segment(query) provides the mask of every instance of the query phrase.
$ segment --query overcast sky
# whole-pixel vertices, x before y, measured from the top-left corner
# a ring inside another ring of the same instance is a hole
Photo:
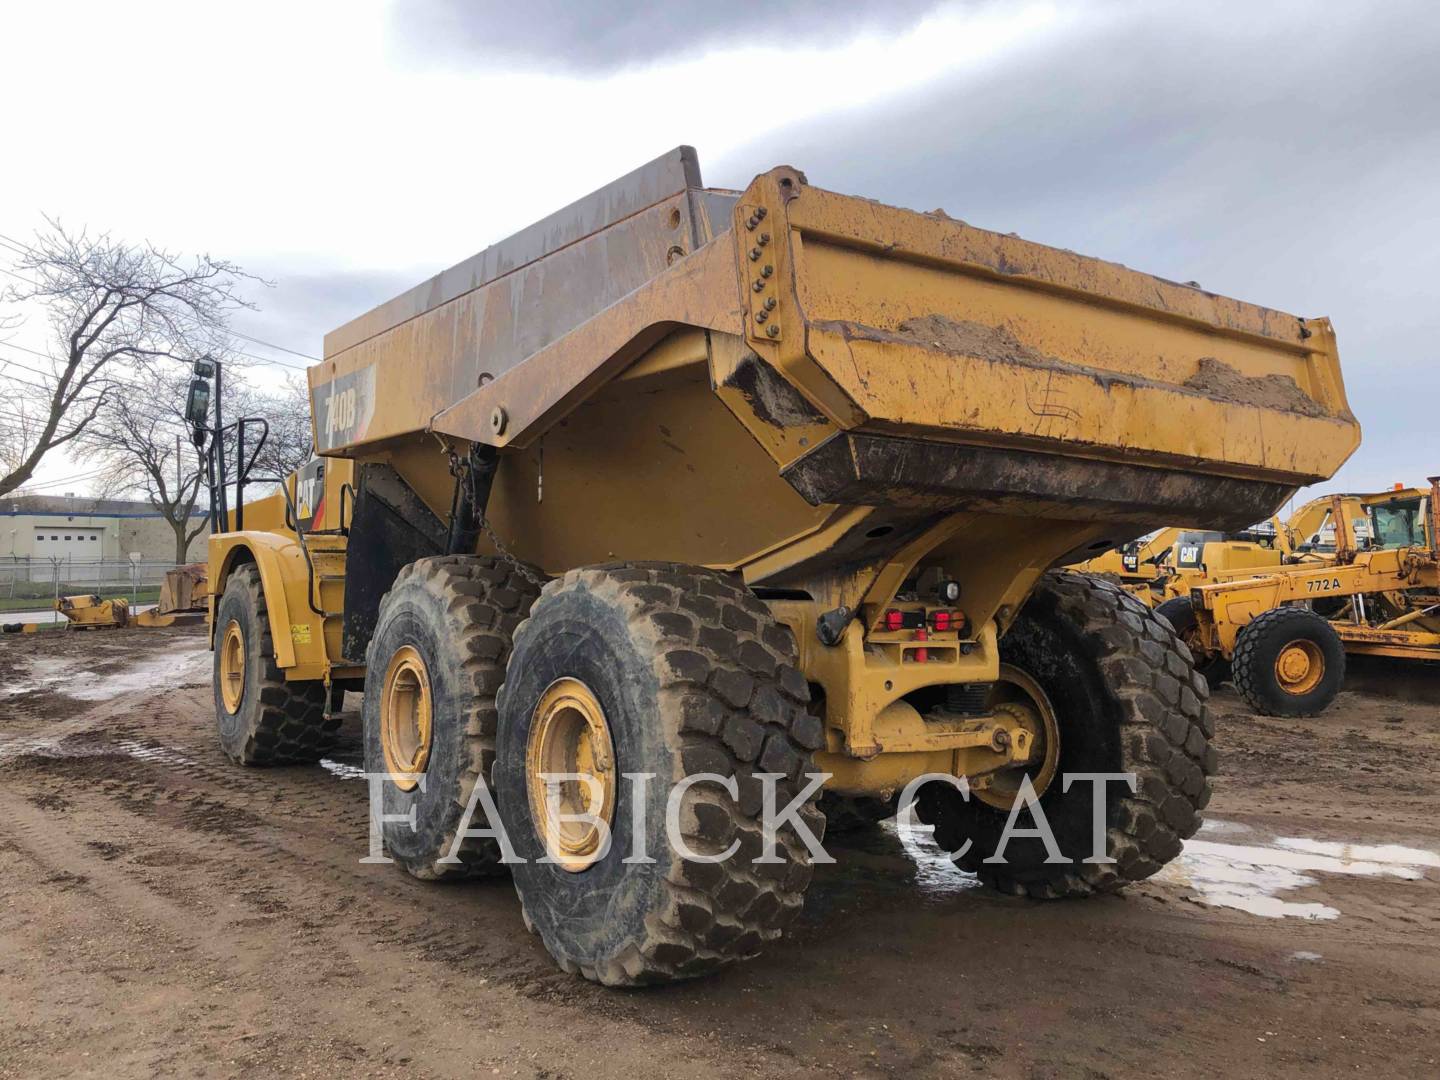
[[[1364,427],[1364,445],[1330,487],[1373,488],[1440,470],[1440,302],[1440,9],[1430,3],[984,3],[671,0],[628,4],[443,0],[314,2],[82,4],[9,5],[0,17],[0,91],[8,152],[0,176],[0,234],[27,237],[43,212],[130,238],[227,257],[277,283],[237,325],[249,334],[318,356],[325,331],[678,143],[696,145],[708,184],[738,187],[773,164],[795,164],[820,186],[950,215],[1303,315],[1335,320],[1350,400]],[[43,470],[42,482],[78,472],[60,458]]]

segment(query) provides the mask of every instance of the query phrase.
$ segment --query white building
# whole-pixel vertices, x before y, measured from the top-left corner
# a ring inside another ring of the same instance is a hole
[[[25,495],[0,500],[0,562],[38,564],[143,561],[148,562],[175,562],[175,533],[167,520],[147,502],[88,498],[72,496]],[[205,555],[207,529],[191,540],[185,561],[201,560]],[[203,517],[203,511],[196,509],[193,518]]]

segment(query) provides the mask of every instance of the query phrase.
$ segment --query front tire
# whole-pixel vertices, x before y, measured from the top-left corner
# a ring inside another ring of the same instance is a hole
[[[821,721],[806,711],[808,684],[797,669],[794,639],[738,580],[704,569],[653,562],[578,569],[550,583],[518,632],[501,695],[495,792],[502,823],[520,861],[511,868],[527,924],[563,969],[611,986],[664,982],[706,974],[757,952],[798,913],[812,872],[809,851],[788,824],[778,832],[777,863],[753,863],[762,852],[762,785],[756,774],[779,774],[775,805],[782,808],[804,788],[823,737]],[[544,772],[537,763],[569,760],[594,781],[594,799],[567,796],[607,822],[612,843],[606,851],[582,828],[567,834],[547,821]],[[667,803],[675,783],[701,772],[735,779],[738,801],[712,781],[689,786],[679,804],[678,829],[693,854],[713,858],[738,841],[738,850],[725,861],[695,861],[671,847],[666,827]],[[799,813],[818,840],[823,818],[810,802]],[[642,787],[625,774],[652,774]]]
[[[1003,851],[1004,864],[985,861],[997,853],[1011,809],[985,801],[984,792],[973,792],[968,801],[952,786],[933,782],[920,790],[915,806],[919,820],[935,826],[935,841],[946,851],[959,853],[956,863],[999,891],[1045,899],[1107,893],[1152,875],[1181,852],[1183,839],[1195,834],[1210,796],[1209,776],[1217,770],[1205,680],[1193,670],[1189,651],[1168,625],[1123,590],[1090,575],[1065,571],[1046,574],[1000,643],[1001,661],[1042,694],[1058,729],[1058,759],[1040,774],[1039,803],[1064,861],[1048,863],[1049,852],[1040,837],[1013,837]],[[1113,780],[1104,787],[1105,854],[1113,863],[1084,862],[1093,855],[1094,785],[1087,780],[1063,791],[1063,776],[1075,773],[1132,773],[1136,779],[1136,792]],[[1019,813],[1019,829],[1037,827],[1029,811]]]
[[[1249,705],[1259,714],[1279,716],[1311,716],[1320,713],[1335,699],[1343,685],[1346,659],[1343,642],[1328,621],[1314,611],[1296,607],[1279,607],[1263,612],[1240,630],[1237,637],[1233,667],[1235,685]]]
[[[216,611],[213,669],[213,693],[219,738],[223,751],[231,760],[246,766],[313,764],[330,748],[340,725],[340,717],[325,718],[326,688],[320,681],[287,681],[276,663],[264,592],[257,566],[247,563],[231,571]]]

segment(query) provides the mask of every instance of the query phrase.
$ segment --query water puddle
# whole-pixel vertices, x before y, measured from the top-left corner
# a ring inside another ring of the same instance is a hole
[[[63,691],[67,696],[87,701],[108,700],[124,694],[157,689],[169,690],[208,681],[211,652],[208,648],[171,653],[144,660],[121,672],[99,675],[87,672],[77,673],[68,679]]]
[[[75,671],[69,667],[65,661],[31,657],[26,679],[11,682],[0,688],[0,699],[28,694],[51,689],[71,679],[94,679],[95,673],[87,670]]]
[[[342,779],[349,780],[363,780],[366,775],[363,768],[323,757],[318,764],[332,774]]]
[[[157,744],[150,744],[128,739],[122,739],[110,745],[128,756],[138,760],[188,768],[196,766],[196,762],[176,749]]]
[[[0,689],[0,699],[41,692],[57,692],[69,698],[94,702],[109,700],[128,693],[174,689],[207,681],[211,654],[208,648],[164,654],[140,661],[122,671],[103,673],[85,669],[76,671],[68,660],[33,658],[25,679],[12,682]]]
[[[895,817],[882,822],[880,828],[899,842],[906,855],[914,865],[915,885],[926,896],[938,899],[948,898],[978,887],[980,883],[977,875],[960,869],[933,839],[933,826],[920,823],[914,816],[913,806],[907,808]]]
[[[1327,904],[1286,899],[1282,894],[1319,884],[1317,873],[1419,881],[1427,868],[1440,867],[1440,853],[1395,845],[1368,845],[1285,837],[1262,840],[1249,826],[1223,821],[1206,822],[1199,838],[1188,841],[1181,856],[1163,869],[1154,879],[1194,890],[1199,901],[1208,905],[1238,909],[1260,917],[1334,920],[1342,911]],[[1222,842],[1202,838],[1211,835],[1233,837],[1246,842]]]

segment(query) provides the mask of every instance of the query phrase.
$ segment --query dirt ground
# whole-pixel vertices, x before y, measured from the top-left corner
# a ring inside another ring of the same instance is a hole
[[[1324,717],[1299,721],[1253,717],[1230,692],[1216,698],[1223,771],[1205,830],[1161,877],[1111,899],[1041,905],[993,895],[957,872],[911,859],[892,826],[855,845],[830,844],[838,863],[819,870],[797,929],[759,959],[711,980],[644,992],[607,991],[558,972],[523,926],[510,883],[426,886],[387,866],[365,865],[366,793],[353,740],[322,768],[242,770],[223,760],[212,732],[208,658],[199,630],[46,633],[0,641],[0,1076],[438,1076],[603,1077],[984,1075],[1024,1077],[1440,1075],[1440,704],[1346,692]]]

